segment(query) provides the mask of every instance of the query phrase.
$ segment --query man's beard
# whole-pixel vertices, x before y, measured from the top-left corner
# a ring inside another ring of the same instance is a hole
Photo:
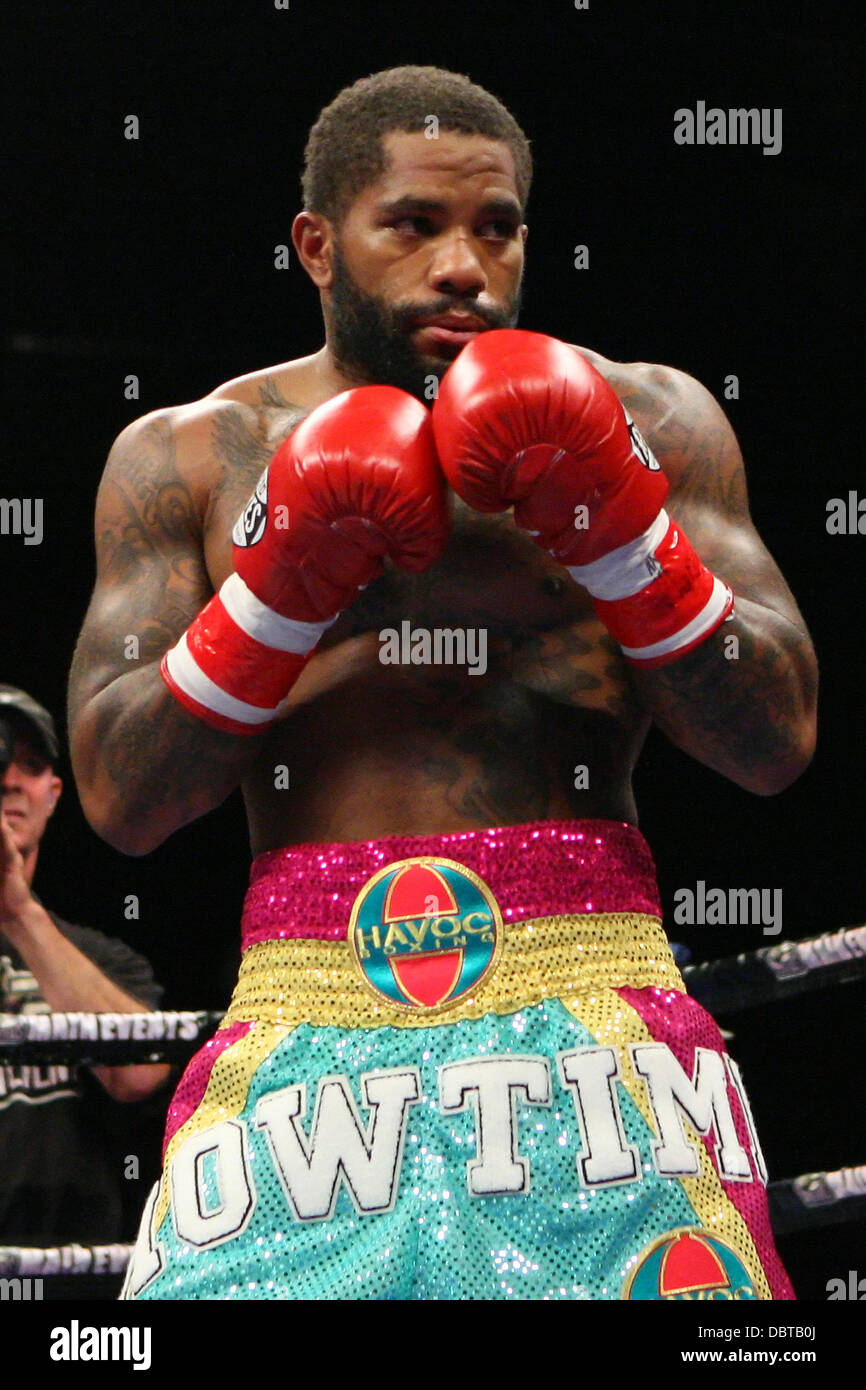
[[[367,295],[359,290],[347,267],[339,246],[335,243],[331,292],[331,347],[336,364],[345,374],[367,383],[393,385],[429,404],[435,394],[431,378],[438,382],[450,366],[450,360],[420,353],[413,343],[411,334],[418,321],[460,312],[472,314],[492,329],[513,327],[518,320],[521,294],[519,287],[506,312],[480,307],[472,301],[454,296],[442,296],[433,303],[402,305],[398,308],[389,307],[381,296]]]

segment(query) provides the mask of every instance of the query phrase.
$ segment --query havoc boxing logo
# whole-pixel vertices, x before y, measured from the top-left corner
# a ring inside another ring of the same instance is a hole
[[[349,926],[349,944],[364,982],[377,996],[398,1007],[435,1012],[448,1007],[479,986],[497,963],[501,943],[502,921],[498,905],[483,881],[465,866],[439,857],[404,860],[384,867],[365,884],[353,905]]]
[[[623,1287],[621,1298],[628,1300],[674,1301],[699,1300],[756,1300],[759,1296],[755,1289],[753,1279],[738,1256],[717,1237],[697,1228],[666,1233],[644,1249]]]
[[[268,469],[266,468],[259,479],[255,489],[244,510],[237,520],[232,532],[232,539],[235,545],[243,547],[251,547],[261,539],[265,529],[267,518],[267,499]]]

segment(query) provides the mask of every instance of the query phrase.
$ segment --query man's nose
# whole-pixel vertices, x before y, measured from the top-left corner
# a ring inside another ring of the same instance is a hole
[[[21,779],[20,770],[14,759],[8,766],[0,780],[0,791],[5,792],[20,789]]]
[[[455,293],[464,296],[475,296],[487,289],[487,278],[480,258],[469,237],[462,233],[456,233],[441,241],[436,249],[430,270],[431,286],[441,293]]]

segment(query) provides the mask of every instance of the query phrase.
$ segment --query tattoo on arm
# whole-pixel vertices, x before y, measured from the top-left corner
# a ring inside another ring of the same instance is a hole
[[[100,800],[121,807],[125,822],[146,825],[170,812],[173,829],[220,802],[234,786],[262,740],[239,740],[196,721],[173,699],[159,676],[157,661],[186,628],[213,592],[200,554],[202,522],[195,500],[179,471],[172,432],[167,422],[151,421],[115,451],[99,496],[97,527],[98,584],[74,657],[70,679],[70,728],[78,745],[76,770],[82,792],[92,779]],[[137,639],[137,656],[128,639]]]
[[[636,682],[655,712],[656,722],[682,747],[708,765],[726,773],[738,768],[748,775],[770,766],[780,774],[797,763],[798,748],[797,733],[814,706],[815,688],[809,660],[811,649],[808,639],[785,620],[744,600],[735,616],[695,650],[668,666],[636,672]],[[736,659],[727,659],[726,644],[730,637],[737,638]],[[799,678],[792,681],[792,666]]]

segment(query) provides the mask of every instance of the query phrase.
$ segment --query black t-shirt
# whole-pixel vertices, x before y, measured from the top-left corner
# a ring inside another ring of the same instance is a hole
[[[0,1063],[0,1244],[51,1246],[73,1242],[104,1244],[123,1239],[123,1156],[109,1138],[118,1128],[118,1111],[133,1119],[137,1107],[113,1102],[87,1068]],[[49,913],[58,930],[120,988],[149,1008],[158,1008],[164,991],[155,981],[149,963],[124,943],[96,931],[68,923]],[[50,1013],[35,979],[11,944],[0,935],[0,1013]],[[134,1144],[125,1150],[134,1155]]]

